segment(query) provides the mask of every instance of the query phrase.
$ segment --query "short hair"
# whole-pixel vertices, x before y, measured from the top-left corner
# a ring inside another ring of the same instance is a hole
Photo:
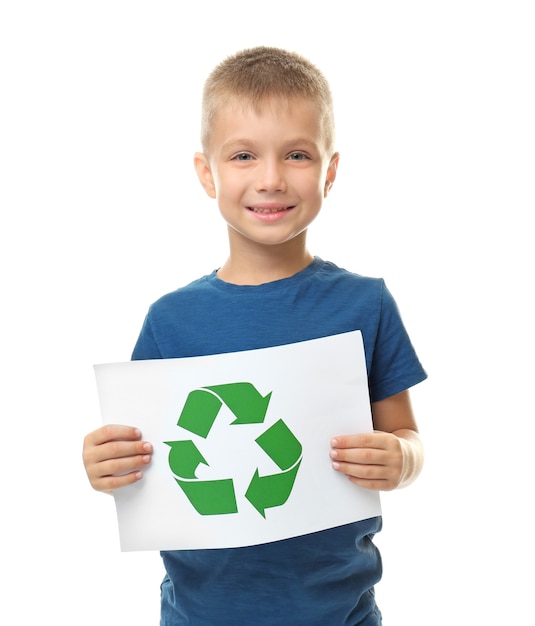
[[[334,116],[332,95],[329,84],[322,72],[307,59],[296,53],[273,47],[260,46],[243,50],[226,58],[211,71],[204,85],[202,101],[201,140],[203,150],[207,152],[212,122],[219,108],[237,101],[246,100],[255,110],[271,98],[287,100],[300,97],[308,99],[317,104],[327,148],[332,151],[334,144]]]

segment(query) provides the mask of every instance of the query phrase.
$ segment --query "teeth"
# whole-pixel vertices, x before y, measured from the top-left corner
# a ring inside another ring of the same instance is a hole
[[[277,213],[277,212],[285,210],[284,208],[276,209],[260,208],[254,207],[250,207],[253,212],[262,213]]]

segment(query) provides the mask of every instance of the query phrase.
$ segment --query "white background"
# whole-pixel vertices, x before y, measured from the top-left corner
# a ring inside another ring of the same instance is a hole
[[[221,265],[226,255],[225,227],[193,175],[192,154],[198,147],[200,89],[207,74],[226,54],[259,44],[287,47],[308,56],[330,79],[336,103],[341,162],[335,187],[309,237],[312,252],[357,272],[385,278],[396,299],[430,379],[413,390],[414,404],[428,456],[421,479],[408,489],[383,495],[384,529],[379,538],[386,573],[376,592],[387,626],[415,626],[529,622],[534,619],[531,599],[533,550],[532,386],[533,364],[533,234],[535,152],[534,22],[529,1],[286,2],[62,1],[5,0],[0,7],[0,173],[2,293],[1,326],[2,504],[1,567],[4,578],[0,621],[14,626],[50,620],[57,624],[157,624],[161,565],[156,553],[120,553],[113,500],[91,490],[80,462],[83,435],[101,424],[92,363],[128,360],[148,305],[159,296]]]

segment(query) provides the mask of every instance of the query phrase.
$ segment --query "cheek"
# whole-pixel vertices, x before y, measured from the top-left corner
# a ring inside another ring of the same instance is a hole
[[[289,176],[287,178],[288,187],[295,190],[303,199],[311,199],[319,194],[323,195],[323,185],[318,175],[312,172],[308,175],[303,177],[302,173],[293,173]]]
[[[244,188],[245,178],[244,176],[237,175],[234,173],[220,173],[214,181],[216,191],[219,197],[234,197],[240,194]]]
[[[310,197],[315,197],[321,201],[326,195],[325,190],[325,185],[324,181],[320,180],[316,180],[313,184],[310,185]]]

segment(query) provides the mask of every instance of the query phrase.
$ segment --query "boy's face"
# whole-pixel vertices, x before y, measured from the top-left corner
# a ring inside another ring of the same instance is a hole
[[[246,240],[262,246],[283,244],[305,234],[306,229],[319,213],[322,203],[335,179],[338,155],[327,154],[320,117],[316,105],[304,99],[294,99],[287,104],[277,101],[266,103],[257,112],[250,106],[230,105],[218,111],[212,125],[208,153],[195,155],[195,166],[202,185],[210,197],[217,199],[220,211],[229,226],[231,245],[238,245]]]

